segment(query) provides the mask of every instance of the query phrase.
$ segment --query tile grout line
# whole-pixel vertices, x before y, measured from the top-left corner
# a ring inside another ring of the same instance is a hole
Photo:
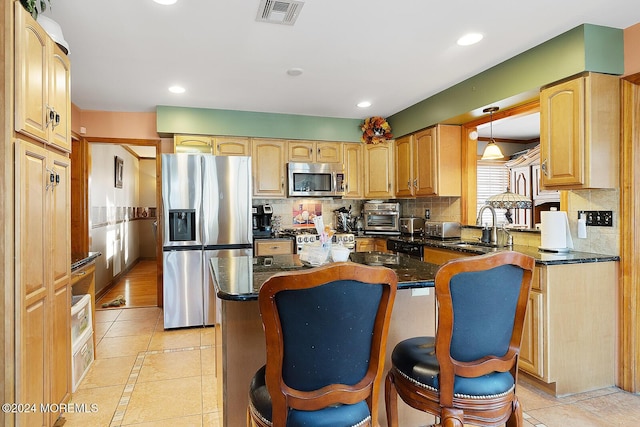
[[[195,346],[179,348],[156,350],[147,350],[138,353],[136,360],[128,378],[124,389],[113,416],[109,425],[111,427],[121,427],[129,403],[143,364],[145,357],[149,355],[186,351],[204,350],[213,348],[213,345],[201,345],[199,346]]]

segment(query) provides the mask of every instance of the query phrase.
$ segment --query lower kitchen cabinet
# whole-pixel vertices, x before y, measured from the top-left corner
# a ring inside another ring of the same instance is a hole
[[[615,385],[616,305],[617,262],[584,263],[540,266],[536,268],[523,333],[523,340],[519,367],[541,386],[554,395],[559,396],[588,391]]]
[[[289,239],[258,239],[254,241],[255,256],[283,255],[284,254],[293,254],[293,240]]]
[[[71,342],[70,321],[71,299],[70,276],[71,259],[70,250],[70,161],[68,157],[37,144],[17,140],[15,144],[15,169],[16,259],[16,389],[15,402],[34,404],[40,409],[40,404],[58,404],[69,401],[71,388]],[[44,426],[53,425],[60,413],[39,411],[17,414],[16,425],[33,425]]]
[[[356,244],[355,248],[356,252],[382,252],[386,253],[390,251],[387,250],[387,238],[365,237],[356,237]]]
[[[448,261],[454,259],[475,255],[477,254],[466,253],[444,249],[433,248],[424,246],[423,251],[423,261],[429,263],[439,265],[443,264]]]

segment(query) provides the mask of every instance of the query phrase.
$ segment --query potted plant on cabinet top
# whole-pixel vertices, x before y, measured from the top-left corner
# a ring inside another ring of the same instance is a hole
[[[51,7],[51,0],[20,0],[20,2],[25,9],[31,14],[33,18],[37,20],[38,14],[43,12],[46,10],[47,6]]]

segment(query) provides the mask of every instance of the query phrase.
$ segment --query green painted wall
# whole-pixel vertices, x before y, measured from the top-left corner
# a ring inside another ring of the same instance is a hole
[[[170,136],[174,134],[192,134],[215,135],[261,137],[291,139],[303,139],[333,141],[359,142],[362,133],[360,127],[362,120],[358,119],[347,119],[281,114],[211,109],[164,106],[157,106],[157,125],[158,133],[162,136]]]
[[[438,123],[463,123],[457,119],[472,111],[476,117],[483,113],[474,111],[491,104],[498,105],[502,108],[515,105],[519,95],[535,96],[540,87],[585,71],[621,75],[624,71],[624,55],[623,30],[588,24],[584,24],[554,38],[387,118],[397,138]],[[191,134],[219,135],[360,142],[360,128],[361,120],[212,109],[157,106],[157,131],[162,136],[171,136],[176,133]]]
[[[499,101],[527,92],[537,91],[540,87],[585,71],[590,71],[611,74],[624,74],[623,30],[606,27],[584,24],[489,69],[389,117],[388,120],[396,137],[410,133],[441,122],[451,123],[450,119],[491,104],[500,105]]]

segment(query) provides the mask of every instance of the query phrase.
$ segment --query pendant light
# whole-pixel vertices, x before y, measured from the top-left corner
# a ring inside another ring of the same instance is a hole
[[[482,113],[490,112],[490,139],[482,155],[481,160],[493,160],[505,158],[499,147],[495,142],[493,138],[492,127],[493,119],[492,117],[493,113],[499,110],[499,107],[495,106],[485,108]]]

